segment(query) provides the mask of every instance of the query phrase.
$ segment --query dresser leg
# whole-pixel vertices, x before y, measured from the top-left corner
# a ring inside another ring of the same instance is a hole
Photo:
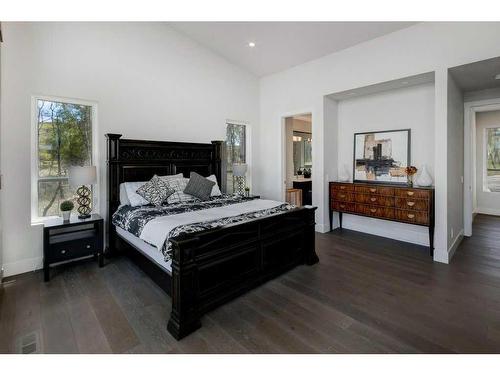
[[[330,208],[329,212],[329,216],[330,230],[331,232],[333,229],[333,212]]]
[[[339,224],[341,230],[342,228],[343,213],[341,212],[339,212]]]
[[[430,256],[434,257],[433,256],[434,252],[434,227],[430,226],[432,227],[429,227],[429,238]]]

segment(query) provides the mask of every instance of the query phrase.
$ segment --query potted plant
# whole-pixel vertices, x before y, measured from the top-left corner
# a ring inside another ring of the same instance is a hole
[[[67,201],[63,201],[60,205],[60,209],[62,213],[63,219],[65,222],[69,221],[71,213],[74,207],[74,203],[72,201],[66,200]]]

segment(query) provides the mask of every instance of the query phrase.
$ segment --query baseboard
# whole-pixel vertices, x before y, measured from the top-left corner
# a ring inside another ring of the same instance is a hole
[[[450,262],[456,251],[462,241],[464,237],[464,230],[462,229],[458,234],[455,239],[454,241],[448,250],[448,262]]]
[[[330,226],[325,224],[316,224],[315,227],[315,231],[321,233],[326,233],[330,231]]]
[[[358,216],[354,217],[354,221],[349,219],[353,216],[344,215],[343,228],[356,231],[393,239],[396,240],[415,244],[425,246],[429,246],[429,242],[427,228],[419,232],[411,230],[412,224],[400,224],[398,223],[385,221],[373,218],[361,217]],[[399,228],[396,231],[391,226]],[[403,226],[405,227],[399,227],[399,225]],[[416,227],[420,229],[421,227]]]
[[[4,273],[3,277],[7,277],[37,270],[42,268],[43,264],[43,257],[35,257],[37,258],[24,259],[16,262],[6,263],[3,265]]]
[[[477,207],[474,213],[475,214],[483,214],[496,216],[500,216],[500,209],[488,208],[481,208]]]

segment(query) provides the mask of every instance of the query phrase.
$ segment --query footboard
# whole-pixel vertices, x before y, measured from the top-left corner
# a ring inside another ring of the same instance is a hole
[[[201,326],[200,318],[206,312],[270,279],[275,277],[300,264],[313,264],[319,261],[315,251],[314,220],[314,207],[301,207],[290,211],[238,224],[229,225],[209,231],[182,235],[171,241],[173,250],[172,269],[172,311],[168,326],[169,332],[177,339],[181,339]]]

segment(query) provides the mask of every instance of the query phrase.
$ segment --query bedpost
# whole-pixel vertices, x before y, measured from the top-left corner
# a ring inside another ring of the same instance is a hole
[[[201,327],[200,316],[198,306],[198,292],[199,288],[198,281],[198,272],[194,258],[196,249],[198,245],[198,239],[196,238],[185,240],[179,238],[171,240],[173,253],[172,260],[172,312],[167,327],[168,331],[172,334],[175,339],[179,340]]]
[[[227,185],[226,180],[227,179],[226,166],[225,147],[226,145],[224,141],[211,141],[214,147],[213,158],[213,163],[214,173],[218,181],[219,186],[222,192],[225,193]]]
[[[115,162],[119,160],[119,145],[122,134],[115,134],[110,133],[105,134],[107,141],[107,212],[106,225],[107,229],[106,240],[107,245],[106,252],[109,256],[115,249],[116,236],[115,229],[111,222],[111,217],[118,207],[119,203],[119,191],[116,191],[116,186],[118,186],[119,171],[116,163]]]

